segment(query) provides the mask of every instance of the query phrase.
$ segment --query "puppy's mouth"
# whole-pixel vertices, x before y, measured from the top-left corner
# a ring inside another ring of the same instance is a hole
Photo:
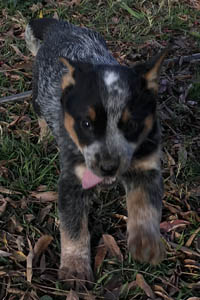
[[[102,184],[104,186],[109,186],[113,185],[116,181],[116,177],[100,177],[96,175],[91,171],[89,169],[85,169],[84,174],[83,172],[82,183],[83,189],[89,189],[97,185]]]

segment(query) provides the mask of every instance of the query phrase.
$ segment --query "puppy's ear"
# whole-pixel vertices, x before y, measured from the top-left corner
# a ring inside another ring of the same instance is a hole
[[[149,61],[143,64],[139,64],[134,67],[135,72],[139,74],[144,82],[144,84],[145,88],[146,88],[153,91],[155,93],[159,92],[158,91],[158,83],[161,67],[165,58],[169,51],[170,47],[167,47],[160,53],[154,57]]]
[[[68,71],[68,72],[63,75],[61,84],[62,90],[63,90],[76,84],[76,80],[82,79],[84,75],[85,76],[87,75],[85,74],[94,70],[93,65],[89,63],[78,62],[74,62],[70,61],[63,57],[60,57],[59,60],[67,67]]]
[[[167,48],[157,55],[147,64],[147,68],[150,68],[149,69],[145,74],[144,72],[143,77],[146,81],[147,85],[146,84],[147,89],[153,90],[156,94],[158,91],[158,83],[160,72],[164,59],[166,56],[169,50],[169,48]],[[149,67],[148,66],[149,64]]]
[[[59,60],[67,67],[68,71],[68,72],[63,75],[61,83],[62,90],[64,90],[68,87],[74,85],[75,85],[75,67],[67,60],[63,57],[60,57]]]

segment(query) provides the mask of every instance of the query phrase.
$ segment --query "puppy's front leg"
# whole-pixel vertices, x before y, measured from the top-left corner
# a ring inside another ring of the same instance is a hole
[[[92,281],[93,277],[90,262],[90,237],[88,229],[88,210],[89,192],[82,190],[82,187],[76,176],[68,171],[68,175],[63,171],[60,178],[59,185],[59,210],[60,222],[61,244],[61,261],[59,275],[60,279],[66,280],[69,285],[78,289],[85,284],[88,285]]]
[[[159,263],[164,257],[164,248],[160,236],[160,224],[162,205],[162,201],[163,187],[161,174],[159,169],[152,169],[147,167],[152,165],[144,162],[135,165],[136,167],[129,176],[128,184],[126,184],[127,196],[128,221],[127,225],[128,239],[128,246],[133,258],[141,262],[147,262],[154,265]]]

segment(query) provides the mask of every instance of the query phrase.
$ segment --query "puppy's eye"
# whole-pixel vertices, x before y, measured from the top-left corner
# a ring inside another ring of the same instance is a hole
[[[81,123],[82,128],[86,130],[91,130],[92,129],[92,125],[90,120],[86,119],[87,120],[82,120]]]

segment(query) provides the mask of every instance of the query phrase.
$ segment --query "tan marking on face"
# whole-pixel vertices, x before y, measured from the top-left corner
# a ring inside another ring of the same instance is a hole
[[[66,129],[70,136],[81,152],[82,152],[82,146],[79,142],[78,136],[77,135],[74,129],[74,125],[75,121],[73,117],[69,114],[66,112],[65,111],[64,124],[64,125]]]
[[[151,131],[153,124],[153,115],[149,115],[149,117],[148,115],[144,121],[145,127],[146,127],[146,131],[149,132]]]
[[[122,119],[121,117],[123,123],[126,123],[131,117],[130,111],[126,108],[123,113],[122,115]]]
[[[88,113],[91,120],[94,121],[95,121],[96,117],[96,113],[94,109],[95,108],[89,107]]]
[[[132,166],[134,169],[138,169],[142,171],[146,171],[154,169],[159,170],[160,170],[160,149],[151,154],[148,156],[137,160],[133,160],[132,165]]]
[[[62,78],[61,85],[63,91],[66,87],[67,87],[71,85],[75,85],[75,81],[74,76],[75,68],[72,66],[70,64],[65,58],[61,57],[60,60],[67,68],[68,69],[68,73],[64,74]]]
[[[82,182],[83,175],[86,169],[87,169],[85,165],[84,164],[80,164],[80,165],[75,166],[75,174],[80,180]]]
[[[148,115],[144,121],[144,128],[139,137],[138,144],[139,145],[143,142],[146,137],[151,130],[153,126],[153,115],[151,114],[152,115]]]
[[[61,268],[67,267],[69,266],[65,263],[68,262],[70,258],[76,257],[80,257],[83,259],[89,260],[90,258],[90,234],[89,236],[87,217],[85,216],[84,215],[83,220],[81,225],[80,236],[76,239],[74,239],[70,238],[69,234],[65,228],[65,225],[62,225],[62,221],[60,226],[61,242]]]

